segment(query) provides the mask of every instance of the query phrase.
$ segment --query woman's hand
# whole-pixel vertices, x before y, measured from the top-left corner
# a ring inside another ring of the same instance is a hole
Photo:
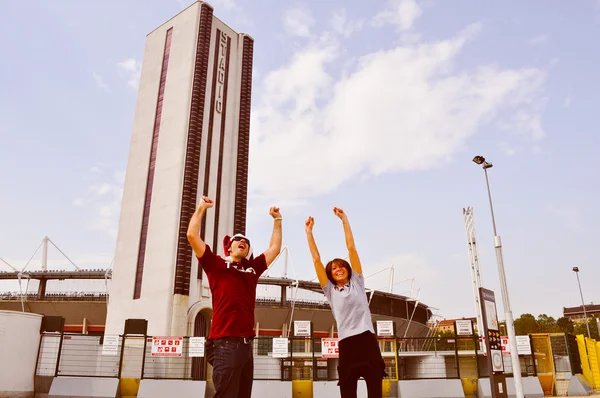
[[[347,216],[344,211],[340,208],[334,207],[333,211],[335,215],[339,218],[344,222],[348,221]]]
[[[314,224],[314,218],[312,217],[308,217],[307,221],[305,223],[305,227],[306,233],[312,233],[312,231]]]

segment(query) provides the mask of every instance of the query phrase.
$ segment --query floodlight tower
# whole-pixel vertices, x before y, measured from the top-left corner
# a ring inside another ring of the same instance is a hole
[[[489,162],[482,156],[475,156],[472,161],[482,167],[485,175],[489,203],[491,213],[497,262],[503,303],[505,314],[505,318],[511,352],[511,358],[516,394],[517,398],[524,398],[520,361],[518,356],[516,339],[513,316],[510,303],[503,258],[503,253],[501,239],[497,232],[491,192],[487,170],[493,167],[493,164]]]
[[[474,216],[474,212],[472,207],[463,208],[463,213],[465,224],[469,258],[471,270],[473,291],[477,317],[477,329],[479,335],[484,329],[483,322],[483,318],[479,294],[479,290],[482,286],[479,259],[479,255],[476,238]]]

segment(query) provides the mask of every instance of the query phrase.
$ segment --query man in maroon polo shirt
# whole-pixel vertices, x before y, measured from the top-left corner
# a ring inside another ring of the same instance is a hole
[[[213,314],[209,336],[206,346],[207,359],[213,366],[213,381],[216,391],[214,398],[251,398],[253,375],[253,362],[252,341],[255,335],[254,326],[254,317],[257,282],[260,276],[274,260],[281,251],[282,235],[282,218],[278,208],[272,207],[269,212],[274,220],[274,227],[268,250],[254,259],[249,240],[240,233],[224,240],[225,258],[215,255],[199,236],[201,221],[206,210],[215,204],[212,200],[203,196],[189,224],[187,236],[200,264],[207,275],[212,295]]]

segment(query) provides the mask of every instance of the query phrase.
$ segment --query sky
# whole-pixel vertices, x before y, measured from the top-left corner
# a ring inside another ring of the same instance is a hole
[[[269,206],[282,208],[284,241],[290,252],[288,277],[309,280],[316,278],[305,239],[304,220],[315,216],[314,232],[323,260],[346,255],[341,223],[332,213],[334,205],[347,211],[369,287],[387,290],[393,265],[393,292],[409,296],[413,277],[413,295],[445,318],[475,315],[462,208],[473,206],[484,287],[495,290],[501,319],[503,310],[484,172],[470,160],[480,154],[494,165],[489,174],[497,226],[503,242],[506,275],[513,314],[532,313],[561,317],[563,307],[582,304],[572,267],[578,265],[585,302],[600,302],[600,291],[594,287],[600,275],[595,245],[599,239],[600,170],[596,158],[600,145],[599,55],[595,38],[600,37],[600,2],[596,0],[569,2],[554,0],[483,2],[472,0],[289,1],[263,0],[214,0],[215,15],[237,31],[248,33],[255,39],[247,232],[257,253],[267,248],[272,227]],[[80,2],[82,1],[35,1],[5,3],[0,18],[0,33],[4,38],[0,77],[0,257],[18,269],[26,266],[45,234],[81,268],[107,268],[113,257],[133,118],[146,34],[190,4],[190,0]],[[50,268],[73,269],[53,246],[49,249]],[[283,261],[276,262],[268,274],[283,276]],[[40,250],[28,264],[28,269],[40,268]],[[3,282],[0,290],[19,290],[14,283]],[[0,270],[11,270],[0,261]]]

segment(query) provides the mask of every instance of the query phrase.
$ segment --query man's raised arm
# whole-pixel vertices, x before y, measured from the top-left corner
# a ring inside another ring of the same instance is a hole
[[[274,221],[273,231],[270,242],[269,247],[264,253],[267,267],[271,265],[271,264],[279,254],[281,250],[282,242],[282,217],[280,213],[279,208],[275,207],[271,207],[269,213],[273,217]]]
[[[187,232],[187,236],[188,240],[194,251],[195,255],[199,258],[203,256],[206,248],[206,244],[199,236],[202,219],[206,210],[214,206],[214,202],[210,199],[204,196],[201,199],[199,204],[190,221]]]

